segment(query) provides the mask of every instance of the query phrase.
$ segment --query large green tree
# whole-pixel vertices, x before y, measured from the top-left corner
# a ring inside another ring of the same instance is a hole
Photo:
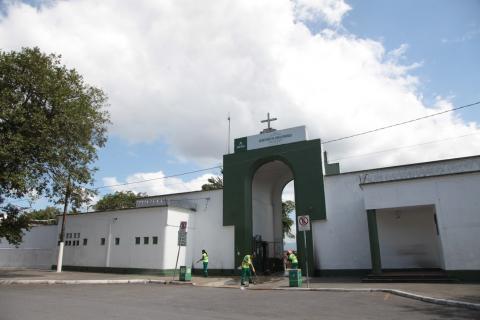
[[[136,200],[141,197],[145,197],[147,195],[144,193],[140,193],[136,194],[131,191],[118,191],[112,194],[107,194],[100,199],[94,207],[94,209],[99,211],[119,209],[128,208],[134,208],[136,205]]]
[[[64,204],[64,214],[70,204],[74,210],[90,199],[93,191],[87,188],[93,182],[94,162],[97,158],[97,149],[105,145],[108,121],[108,114],[105,110],[107,98],[103,91],[85,83],[83,78],[75,69],[69,69],[61,64],[60,55],[42,53],[39,48],[24,48],[18,52],[13,51],[9,52],[0,51],[0,201],[24,197],[30,194],[45,196],[56,204]]]

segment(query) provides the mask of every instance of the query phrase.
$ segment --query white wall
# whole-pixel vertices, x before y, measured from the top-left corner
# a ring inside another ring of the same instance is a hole
[[[440,255],[439,237],[436,232],[434,217],[434,206],[420,206],[420,207],[377,210],[377,224],[380,248],[382,268],[443,268],[443,262]]]
[[[162,198],[175,199],[188,199],[197,203],[197,211],[193,214],[194,218],[188,226],[189,227],[187,253],[185,264],[189,266],[201,257],[201,250],[204,249],[208,252],[209,258],[209,269],[234,269],[234,226],[223,226],[223,190],[212,190],[214,191],[196,192],[165,196]],[[202,268],[201,263],[193,265],[197,268]]]
[[[480,173],[469,173],[402,181],[398,181],[363,185],[366,209],[392,208],[399,207],[434,204],[436,211],[445,266],[446,270],[480,270],[480,242],[478,236],[480,232]]]
[[[342,174],[344,175],[326,176],[324,180],[326,199],[326,207],[327,219],[323,221],[313,221],[312,226],[316,269],[369,269],[371,265],[367,222],[363,199],[363,193],[359,186],[358,174]]]
[[[167,218],[167,207],[161,207],[151,208],[120,210],[95,213],[81,214],[67,217],[65,233],[80,233],[80,239],[68,238],[64,240],[79,240],[80,246],[65,246],[63,265],[80,266],[134,268],[151,268],[164,269],[164,249],[162,245],[164,241]],[[158,245],[152,244],[152,236],[158,236]],[[142,237],[139,245],[135,245],[135,237]],[[115,237],[120,237],[120,245],[115,245]],[[144,237],[149,237],[149,245],[144,245]],[[101,237],[106,239],[105,245],[101,245]],[[83,246],[83,239],[88,239],[87,245]]]
[[[51,262],[55,255],[56,251],[57,225],[39,225],[37,226],[33,226],[30,231],[25,232],[22,243],[17,249],[14,245],[9,245],[6,239],[0,239],[0,267],[40,268],[50,269],[52,264]]]

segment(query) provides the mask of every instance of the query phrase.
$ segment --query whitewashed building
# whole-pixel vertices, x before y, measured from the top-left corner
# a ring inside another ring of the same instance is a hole
[[[449,276],[461,279],[480,279],[480,189],[480,156],[453,159],[353,172],[340,173],[338,166],[326,163],[322,166],[319,140],[281,141],[283,137],[292,137],[282,130],[267,134],[278,137],[273,145],[249,150],[247,139],[237,139],[235,143],[243,149],[224,157],[225,189],[146,197],[137,201],[137,208],[69,215],[67,219],[63,268],[120,272],[171,273],[178,261],[178,265],[195,266],[202,249],[206,249],[210,257],[209,268],[212,273],[233,274],[243,255],[252,250],[260,251],[264,265],[260,268],[274,270],[273,260],[281,258],[283,249],[281,245],[281,192],[288,181],[294,180],[297,215],[310,214],[313,228],[307,234],[310,266],[317,275],[381,274],[389,270],[444,270]],[[56,264],[56,238],[60,231],[60,224],[55,227],[48,226],[35,228],[27,234],[24,244],[17,251],[26,256],[28,251],[46,254],[40,258],[13,258],[12,249],[2,240],[0,251],[1,266],[47,266]],[[178,251],[177,238],[181,220],[187,222],[187,245]],[[304,262],[303,235],[297,232],[297,245],[302,267]],[[314,164],[305,165],[303,161],[309,161]]]

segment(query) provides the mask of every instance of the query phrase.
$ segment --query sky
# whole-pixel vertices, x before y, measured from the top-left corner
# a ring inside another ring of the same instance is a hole
[[[118,186],[125,183],[162,177],[219,166],[227,150],[228,114],[231,118],[231,139],[256,134],[265,126],[259,122],[269,113],[279,119],[272,124],[277,130],[305,124],[310,139],[330,140],[447,110],[480,101],[480,0],[381,1],[377,0],[284,0],[204,1],[169,0],[119,1],[112,0],[30,1],[0,1],[0,49],[6,51],[37,46],[44,52],[62,54],[62,63],[84,75],[86,82],[104,90],[109,97],[108,109],[112,119],[107,146],[99,151],[94,185],[101,194],[128,189],[152,195],[198,190],[208,177],[220,173],[218,168],[149,182]],[[387,166],[475,155],[480,154],[480,105],[370,134],[323,145],[331,162],[339,162],[343,172]],[[290,185],[284,197],[293,198],[293,190]],[[45,205],[40,199],[36,206]]]

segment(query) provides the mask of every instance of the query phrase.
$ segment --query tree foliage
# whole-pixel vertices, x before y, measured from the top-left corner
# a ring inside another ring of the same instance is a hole
[[[290,200],[286,200],[288,201],[282,202],[282,226],[284,237],[286,236],[289,238],[295,238],[295,235],[291,232],[291,228],[294,223],[294,222],[289,216],[289,214],[295,210],[295,202]]]
[[[224,185],[223,184],[223,176],[214,176],[216,177],[211,177],[207,179],[208,183],[203,185],[202,186],[202,190],[205,191],[215,190],[219,189],[223,189]]]
[[[136,194],[131,191],[124,191],[118,192],[117,192],[103,196],[97,203],[94,207],[95,210],[101,211],[118,209],[129,208],[134,208],[136,205],[136,200],[141,197],[145,197],[147,195],[144,193],[140,193]]]
[[[30,230],[30,220],[28,216],[21,214],[21,209],[10,204],[3,208],[3,210],[6,215],[0,222],[0,238],[5,238],[11,244],[18,246],[22,242],[23,234],[23,230]]]
[[[34,222],[36,221],[51,220],[56,220],[57,215],[60,215],[61,213],[60,209],[57,208],[52,206],[48,206],[44,209],[35,210],[31,212],[26,214],[27,217]]]
[[[107,99],[102,90],[88,85],[74,69],[68,69],[61,63],[59,55],[42,53],[38,48],[24,48],[20,51],[0,52],[0,142],[0,198],[20,198],[32,193],[41,196],[45,196],[57,204],[66,204],[64,209],[70,204],[75,209],[79,207],[91,197],[93,191],[86,187],[93,182],[93,173],[95,169],[92,165],[97,158],[97,149],[105,144],[108,121],[108,114],[104,109]]]

